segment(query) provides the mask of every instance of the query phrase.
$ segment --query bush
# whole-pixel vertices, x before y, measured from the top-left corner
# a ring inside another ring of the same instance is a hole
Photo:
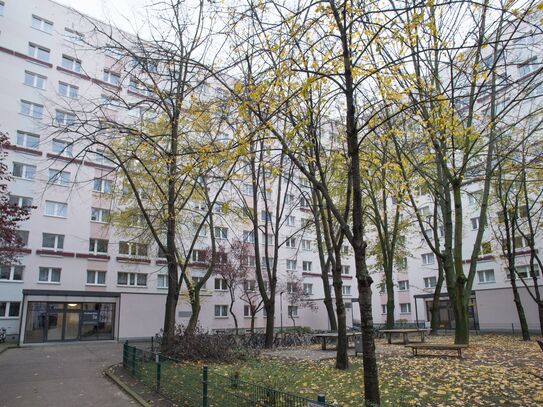
[[[239,338],[234,335],[212,334],[202,331],[198,328],[195,333],[187,333],[186,329],[182,326],[178,326],[173,341],[166,349],[162,349],[163,353],[170,357],[183,361],[227,362],[232,362],[240,360],[245,360],[256,356],[255,350],[249,351],[243,347]]]

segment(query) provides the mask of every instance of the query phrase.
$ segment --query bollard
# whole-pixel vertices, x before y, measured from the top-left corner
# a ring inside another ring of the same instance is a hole
[[[161,369],[160,356],[160,352],[157,352],[155,356],[156,366],[156,389],[157,393],[159,393],[161,380]]]
[[[204,364],[203,369],[203,392],[202,407],[208,407],[208,366]]]
[[[324,404],[326,403],[325,396],[323,393],[319,393],[317,396],[317,401],[320,403]]]

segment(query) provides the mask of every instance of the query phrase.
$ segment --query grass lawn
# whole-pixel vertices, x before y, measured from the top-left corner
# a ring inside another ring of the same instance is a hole
[[[414,405],[423,406],[543,406],[543,354],[535,341],[523,342],[518,338],[502,335],[481,335],[471,337],[470,348],[466,351],[464,359],[445,357],[410,357],[410,350],[398,345],[389,345],[378,339],[377,347],[382,400],[384,406]],[[227,365],[210,366],[210,380],[238,372],[240,379],[259,383],[269,387],[314,399],[319,392],[326,394],[326,401],[341,406],[361,406],[363,402],[363,375],[361,358],[351,357],[351,366],[346,372],[334,369],[334,360],[311,361],[287,360],[276,357],[263,357],[256,360]],[[193,397],[198,400],[201,388],[198,379],[201,365],[172,365],[163,367],[164,384],[188,396],[189,392],[194,391]],[[224,397],[221,387],[210,385],[210,406],[244,404],[219,402],[219,396]],[[452,343],[452,337],[430,337],[429,342]],[[334,356],[333,350],[329,355]]]

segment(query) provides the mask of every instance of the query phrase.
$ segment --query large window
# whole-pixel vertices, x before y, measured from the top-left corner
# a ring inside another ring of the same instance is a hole
[[[488,270],[481,270],[477,271],[479,282],[480,283],[494,283],[495,281],[495,277],[493,268]]]
[[[225,240],[228,239],[228,228],[224,227],[215,227],[214,230],[214,237],[217,239]]]
[[[16,144],[20,146],[28,148],[37,149],[39,146],[40,137],[39,135],[21,131],[17,131],[17,135]]]
[[[286,269],[291,271],[295,271],[297,267],[297,261],[295,260],[287,260],[286,263]]]
[[[215,317],[220,318],[224,318],[228,317],[228,306],[226,305],[215,305],[214,308],[214,313]]]
[[[48,183],[58,185],[64,186],[68,186],[70,182],[70,173],[66,171],[51,169],[49,169]]]
[[[147,274],[139,273],[133,273],[119,272],[117,279],[117,284],[124,286],[134,286],[143,287],[147,286]]]
[[[16,177],[29,180],[33,180],[35,176],[36,170],[36,166],[32,165],[14,162],[13,165],[13,169],[12,174],[15,178]]]
[[[60,126],[67,126],[71,125],[75,123],[77,118],[74,114],[58,110],[57,110],[55,114],[55,120],[57,125]]]
[[[89,241],[89,253],[96,254],[107,254],[108,250],[108,240],[102,239],[95,239],[91,238]]]
[[[73,155],[73,145],[69,142],[62,140],[57,139],[53,139],[52,144],[52,152],[65,157],[72,157]]]
[[[254,243],[255,239],[254,231],[250,230],[252,231],[243,231],[243,241],[249,243]]]
[[[228,289],[226,280],[222,278],[215,278],[214,283],[214,287],[216,291],[225,291]]]
[[[305,250],[311,250],[311,240],[306,239],[302,239],[302,249]]]
[[[63,250],[64,236],[65,235],[47,233],[43,233],[42,236],[42,247],[44,248],[48,248],[58,250]]]
[[[344,275],[349,275],[350,273],[350,266],[346,265],[342,265],[341,268],[341,274]]]
[[[290,318],[294,318],[298,317],[298,306],[290,306],[289,304],[288,309],[288,315]]]
[[[296,238],[294,237],[289,237],[291,238],[287,238],[285,242],[285,246],[288,248],[296,248]]]
[[[346,296],[350,296],[351,294],[351,286],[349,285],[343,285],[342,288],[342,294]]]
[[[32,27],[41,31],[51,34],[53,29],[53,23],[38,16],[34,15],[32,17]]]
[[[84,42],[84,35],[74,30],[69,28],[65,28],[64,31],[64,38],[69,41],[74,43],[83,44]]]
[[[64,55],[63,54],[61,64],[63,68],[76,72],[80,72],[81,70],[81,61],[77,59],[70,56]]]
[[[103,73],[103,80],[108,83],[117,86],[120,84],[120,75],[118,74],[108,70],[104,70]]]
[[[311,283],[303,283],[303,293],[306,295],[312,295],[313,293],[313,284]]]
[[[436,287],[437,281],[436,277],[426,277],[425,276],[424,281],[425,288],[432,288]]]
[[[163,289],[167,289],[168,287],[168,275],[166,274],[158,274],[157,277],[157,288]]]
[[[97,208],[91,208],[91,221],[104,223],[108,223],[110,219],[110,211],[109,209]]]
[[[306,272],[311,272],[312,270],[312,262],[310,261],[303,261],[302,264],[302,270]]]
[[[423,265],[427,265],[434,264],[435,260],[435,256],[434,253],[426,253],[421,255]]]
[[[79,88],[77,86],[69,84],[63,82],[59,82],[59,86],[58,91],[59,95],[65,97],[74,98],[74,99],[78,97]]]
[[[46,201],[45,204],[45,215],[49,216],[60,217],[65,218],[67,215],[67,204],[65,203],[50,201]]]
[[[32,117],[32,118],[37,120],[41,120],[43,117],[44,106],[40,104],[35,103],[24,100],[20,100],[20,113],[27,116]]]
[[[400,313],[405,314],[411,313],[411,303],[400,303]]]
[[[405,291],[409,290],[409,281],[407,280],[399,280],[398,282],[398,286],[400,291]]]
[[[31,57],[41,60],[41,61],[48,62],[50,57],[50,50],[44,47],[31,43],[29,43],[28,48],[28,55]]]
[[[20,302],[0,302],[0,318],[14,318],[19,317],[20,307]]]
[[[109,193],[112,191],[112,187],[113,183],[111,180],[108,180],[100,178],[95,178],[93,184],[93,191],[96,192],[105,193]]]
[[[24,265],[0,265],[0,281],[22,281],[23,277]]]
[[[29,71],[25,71],[24,82],[24,84],[39,89],[45,89],[46,83],[46,76],[40,75]]]
[[[119,244],[119,253],[125,255],[131,256],[148,257],[148,246],[147,244],[131,242],[121,241]]]
[[[40,266],[39,271],[38,281],[42,283],[60,283],[61,272],[60,268],[45,267],[41,267]]]
[[[86,284],[89,285],[105,285],[106,281],[106,271],[87,270],[87,277]]]

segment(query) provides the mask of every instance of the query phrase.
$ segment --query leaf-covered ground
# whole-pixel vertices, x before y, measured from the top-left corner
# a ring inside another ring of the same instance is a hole
[[[503,335],[472,336],[470,346],[463,359],[436,356],[412,357],[409,350],[399,345],[388,345],[382,340],[378,340],[379,371],[383,405],[388,406],[408,405],[433,406],[543,406],[543,353],[535,341],[523,342],[519,338]],[[241,379],[255,381],[274,388],[313,398],[320,392],[325,393],[327,401],[343,406],[361,406],[363,398],[363,375],[361,358],[351,357],[351,368],[345,372],[334,369],[334,360],[312,361],[297,361],[274,358],[268,358],[230,365],[212,366],[212,371],[229,375],[238,371]],[[443,343],[452,343],[452,337],[431,337],[428,342]]]

